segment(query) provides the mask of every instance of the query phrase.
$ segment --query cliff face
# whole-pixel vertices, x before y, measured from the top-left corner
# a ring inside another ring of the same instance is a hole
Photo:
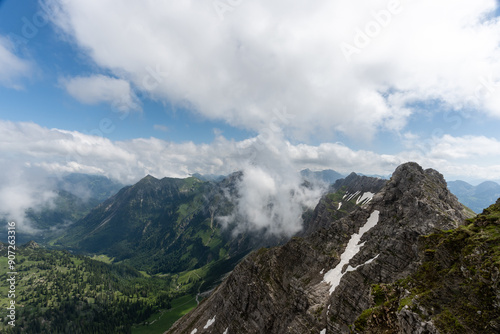
[[[387,180],[364,176],[357,175],[356,173],[352,173],[345,178],[337,180],[333,185],[329,187],[327,194],[320,201],[315,209],[311,219],[305,221],[303,231],[297,236],[307,236],[320,229],[330,226],[332,222],[346,216],[354,210],[357,206],[366,204],[371,200],[374,194],[380,191],[387,182]]]
[[[414,162],[398,167],[391,179],[372,199],[364,201],[358,209],[342,219],[328,222],[311,222],[324,227],[303,238],[295,238],[283,246],[270,249],[262,249],[247,257],[217,289],[214,293],[197,308],[175,324],[168,333],[322,333],[348,333],[361,313],[373,305],[373,298],[370,292],[373,284],[392,283],[415,272],[418,266],[419,254],[417,243],[419,236],[442,230],[455,228],[471,215],[447,189],[443,176],[433,170],[424,170]],[[317,220],[328,215],[324,213],[317,212]]]
[[[375,302],[373,307],[365,311],[355,322],[357,332],[372,333],[500,333],[500,327],[500,200],[465,225],[453,230],[437,232],[427,236],[420,237],[419,244],[421,264],[415,273],[392,284],[372,286],[372,295]]]

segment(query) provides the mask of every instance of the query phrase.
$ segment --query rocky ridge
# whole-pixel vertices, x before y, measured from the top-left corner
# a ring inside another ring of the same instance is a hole
[[[372,295],[376,306],[364,311],[354,324],[356,332],[373,334],[384,333],[461,333],[465,334],[500,333],[500,247],[500,199],[492,205],[475,218],[468,220],[467,224],[452,230],[439,232],[419,238],[419,253],[421,264],[415,273],[404,279],[391,284],[372,285]]]
[[[330,186],[325,196],[323,196],[313,213],[311,219],[305,221],[303,230],[296,236],[307,236],[320,229],[328,226],[334,221],[346,216],[358,206],[368,203],[372,199],[374,194],[381,190],[388,180],[358,175],[356,173],[352,173],[345,178],[337,180],[334,184]]]
[[[448,190],[442,175],[433,170],[424,170],[416,163],[407,163],[397,168],[389,182],[375,195],[346,217],[327,223],[318,221],[311,223],[324,227],[302,238],[294,238],[283,246],[270,249],[261,249],[244,259],[211,296],[173,326],[167,333],[225,333],[350,333],[357,318],[374,304],[371,288],[373,284],[392,283],[415,272],[419,262],[418,240],[420,236],[457,227],[472,214],[464,208]],[[315,218],[325,217],[326,205]],[[420,317],[410,312],[408,316]]]

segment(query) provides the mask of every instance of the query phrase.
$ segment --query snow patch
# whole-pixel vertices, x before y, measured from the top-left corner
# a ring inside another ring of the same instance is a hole
[[[326,334],[326,329],[327,328],[323,329],[320,333],[321,334]]]
[[[338,205],[338,209],[336,210],[340,210],[341,206],[342,208],[342,203],[341,201]]]
[[[227,327],[223,334],[228,334],[228,329]]]
[[[192,331],[191,332],[190,334],[194,334],[197,333],[198,330],[196,328]]]
[[[361,195],[356,202],[356,204],[362,203],[360,204],[366,204],[372,200],[375,194],[370,192],[366,192]]]
[[[377,256],[369,260],[363,264],[359,265],[355,267],[352,267],[350,264],[346,270],[346,272],[354,271],[363,266],[369,264],[379,257],[380,254],[377,255]]]
[[[355,193],[348,195],[347,199],[345,200],[349,201],[351,200],[360,194],[360,191],[356,191]]]
[[[206,329],[210,327],[215,321],[216,316],[215,316],[211,319],[209,319],[204,327],[204,329]]]
[[[323,274],[324,273],[324,269],[323,268],[320,272],[320,274]]]
[[[328,271],[324,276],[323,281],[329,283],[331,286],[330,290],[330,294],[332,294],[340,283],[343,276],[348,270],[342,272],[343,267],[350,262],[350,261],[360,250],[365,243],[360,243],[362,236],[372,228],[378,224],[379,218],[379,210],[374,210],[370,216],[367,221],[360,229],[358,233],[354,233],[351,237],[345,250],[341,255],[340,262],[336,267]],[[373,259],[364,264],[370,263],[378,257],[378,256]],[[357,267],[352,269],[355,270]]]

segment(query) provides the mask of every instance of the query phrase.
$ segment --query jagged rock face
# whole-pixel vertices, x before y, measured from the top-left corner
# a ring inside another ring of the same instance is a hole
[[[331,222],[347,216],[354,208],[354,204],[358,205],[363,204],[376,193],[380,191],[387,182],[387,180],[364,176],[360,176],[355,173],[352,173],[344,179],[339,179],[328,189],[328,193],[321,200],[315,209],[311,219],[305,221],[303,230],[297,236],[307,236],[318,230],[330,226]]]
[[[382,333],[454,333],[461,334],[500,333],[500,248],[500,199],[475,218],[467,221],[467,225],[448,231],[443,231],[420,237],[419,244],[421,263],[416,272],[402,280],[390,284],[371,287],[376,304],[365,312],[355,322],[356,332],[369,334]]]
[[[440,229],[451,229],[460,224],[469,214],[465,209],[447,189],[443,177],[434,170],[424,170],[414,162],[399,166],[390,181],[370,201],[348,216],[339,220],[330,222],[330,226],[319,230],[304,238],[294,238],[284,246],[271,249],[263,249],[246,258],[206,301],[174,325],[168,333],[323,333],[347,333],[358,316],[373,303],[370,291],[371,284],[393,282],[414,272],[418,261],[418,236]]]

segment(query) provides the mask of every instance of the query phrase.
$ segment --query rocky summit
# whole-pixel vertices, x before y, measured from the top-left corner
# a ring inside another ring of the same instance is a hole
[[[306,236],[294,238],[283,246],[256,251],[243,260],[220,286],[194,310],[178,321],[168,332],[178,334],[221,333],[225,334],[242,333],[349,333],[355,330],[355,321],[367,310],[376,305],[372,292],[373,286],[393,283],[417,272],[421,262],[420,237],[426,235],[456,228],[473,215],[448,190],[443,176],[434,170],[424,170],[415,163],[407,163],[397,168],[392,177],[378,192],[363,200],[359,195],[360,207],[341,219],[324,222],[310,222],[320,228]],[[411,333],[431,333],[434,328],[432,322],[427,322],[411,308],[407,308],[404,319],[412,319],[413,323],[421,323],[420,330]],[[324,204],[315,214],[316,219],[324,219],[333,208]]]

